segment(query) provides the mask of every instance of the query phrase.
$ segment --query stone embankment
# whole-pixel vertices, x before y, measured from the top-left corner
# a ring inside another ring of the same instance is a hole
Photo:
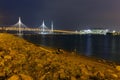
[[[0,80],[120,80],[120,66],[118,65],[114,65],[108,64],[105,62],[99,61],[89,58],[72,54],[69,53],[69,54],[62,50],[50,50],[39,46],[35,46],[35,45],[26,41],[25,40],[18,37],[14,36],[10,34],[0,33]]]

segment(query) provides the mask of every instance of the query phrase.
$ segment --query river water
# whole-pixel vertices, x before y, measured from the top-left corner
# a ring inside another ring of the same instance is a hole
[[[46,35],[25,35],[22,37],[29,41],[36,44],[45,46],[53,48],[58,48],[63,49],[69,51],[75,51],[79,54],[86,55],[86,56],[90,56],[104,59],[111,61],[120,62],[120,36],[104,35],[83,35],[75,34],[71,35],[65,34],[50,34]]]

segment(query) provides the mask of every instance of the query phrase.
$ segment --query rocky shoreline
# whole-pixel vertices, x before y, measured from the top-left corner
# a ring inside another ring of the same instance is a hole
[[[66,52],[62,50],[52,50],[39,46],[33,45],[35,44],[30,43],[23,39],[12,35],[10,34],[0,33],[0,80],[120,80],[120,65],[112,64],[105,61],[97,60],[89,58],[83,56],[79,56],[74,54],[69,54]]]

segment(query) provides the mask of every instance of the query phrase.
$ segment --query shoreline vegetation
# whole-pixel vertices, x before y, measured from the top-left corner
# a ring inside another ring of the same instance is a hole
[[[70,53],[60,49],[56,50],[47,48],[48,47],[37,46],[23,39],[10,34],[4,33],[0,33],[0,80],[120,80],[120,65],[100,59],[95,59],[88,57],[80,55],[78,55],[73,52]]]

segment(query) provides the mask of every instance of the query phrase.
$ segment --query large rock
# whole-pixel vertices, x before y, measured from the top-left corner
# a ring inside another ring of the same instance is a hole
[[[33,80],[33,78],[29,76],[24,74],[20,74],[20,76],[22,79],[23,80]]]
[[[111,77],[116,79],[117,77],[118,79],[118,75],[116,74],[111,74]]]
[[[7,80],[33,80],[32,77],[28,76],[29,75],[20,74],[18,75],[14,75]]]
[[[7,80],[21,80],[21,79],[18,75],[14,75]]]
[[[117,71],[120,71],[120,66],[116,66]]]

